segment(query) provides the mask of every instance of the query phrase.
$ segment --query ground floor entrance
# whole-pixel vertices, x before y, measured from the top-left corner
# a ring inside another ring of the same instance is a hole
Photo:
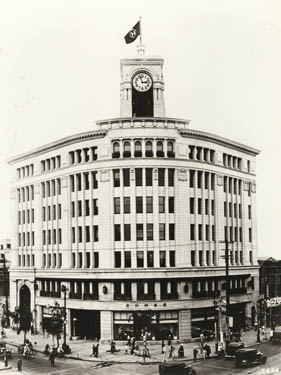
[[[100,320],[100,312],[96,310],[82,310],[70,309],[71,319],[71,337],[77,337],[83,339],[99,340],[101,335]]]

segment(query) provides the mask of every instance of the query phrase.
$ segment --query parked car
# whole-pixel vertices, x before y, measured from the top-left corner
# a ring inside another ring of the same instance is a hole
[[[174,363],[170,362],[168,363],[160,364],[159,367],[159,374],[162,375],[196,375],[196,373],[195,369],[185,363]]]
[[[236,353],[237,350],[244,348],[244,343],[242,342],[233,342],[229,343],[226,347],[226,355],[229,356],[234,357]]]
[[[204,337],[209,338],[215,337],[214,336],[214,331],[206,329],[201,329],[197,327],[192,327],[192,337],[200,337],[201,332],[203,332]]]
[[[267,357],[261,352],[256,349],[248,348],[244,348],[236,351],[235,356],[235,367],[245,367],[253,365],[261,364],[265,364],[267,360]]]
[[[274,331],[273,334],[272,339],[272,343],[275,344],[280,344],[281,342],[281,331]]]

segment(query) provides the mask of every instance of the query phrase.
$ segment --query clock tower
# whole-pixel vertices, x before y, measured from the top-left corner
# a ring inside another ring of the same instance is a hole
[[[139,45],[137,48],[137,57],[125,58],[121,60],[121,75],[120,98],[121,102],[120,117],[165,117],[164,89],[163,72],[163,66],[164,60],[159,57],[145,57],[145,50],[143,45]]]

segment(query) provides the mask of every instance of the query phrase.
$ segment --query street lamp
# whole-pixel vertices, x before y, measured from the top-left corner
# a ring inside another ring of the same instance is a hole
[[[66,344],[66,315],[67,317],[66,308],[66,294],[68,289],[67,289],[65,285],[62,285],[61,288],[62,293],[64,293],[64,301],[63,318],[63,329],[64,329],[63,333],[64,337],[63,348],[64,352],[67,354],[71,353],[70,347]]]

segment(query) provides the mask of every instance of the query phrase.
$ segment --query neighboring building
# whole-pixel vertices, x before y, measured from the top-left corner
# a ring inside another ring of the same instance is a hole
[[[224,293],[225,282],[224,239],[228,235],[231,256],[230,275],[230,312],[234,319],[234,327],[243,326],[259,294],[258,286],[259,268],[257,263],[255,158],[260,151],[219,136],[190,128],[190,121],[165,117],[163,66],[163,58],[144,56],[144,46],[138,46],[138,56],[121,60],[121,118],[97,121],[95,130],[72,135],[13,158],[9,162],[14,171],[11,189],[13,222],[11,285],[11,304],[13,308],[23,303],[33,311],[37,327],[48,324],[50,316],[47,306],[57,301],[63,306],[62,284],[67,285],[67,327],[69,336],[94,337],[105,339],[121,339],[135,327],[135,334],[139,337],[141,328],[147,327],[156,339],[167,337],[169,333],[182,340],[188,339],[200,328],[214,329],[214,296],[217,291]]]
[[[260,266],[260,292],[266,300],[270,299],[271,300],[269,304],[268,303],[270,316],[269,318],[270,322],[275,321],[276,324],[281,325],[281,260],[276,260],[270,256],[269,258],[265,259],[258,258],[258,262]]]
[[[0,312],[0,318],[3,318],[5,311],[6,305],[8,309],[9,307],[9,269],[10,265],[11,245],[11,240],[9,239],[0,239],[0,307],[1,305]],[[2,325],[4,325],[5,324],[2,319]]]

